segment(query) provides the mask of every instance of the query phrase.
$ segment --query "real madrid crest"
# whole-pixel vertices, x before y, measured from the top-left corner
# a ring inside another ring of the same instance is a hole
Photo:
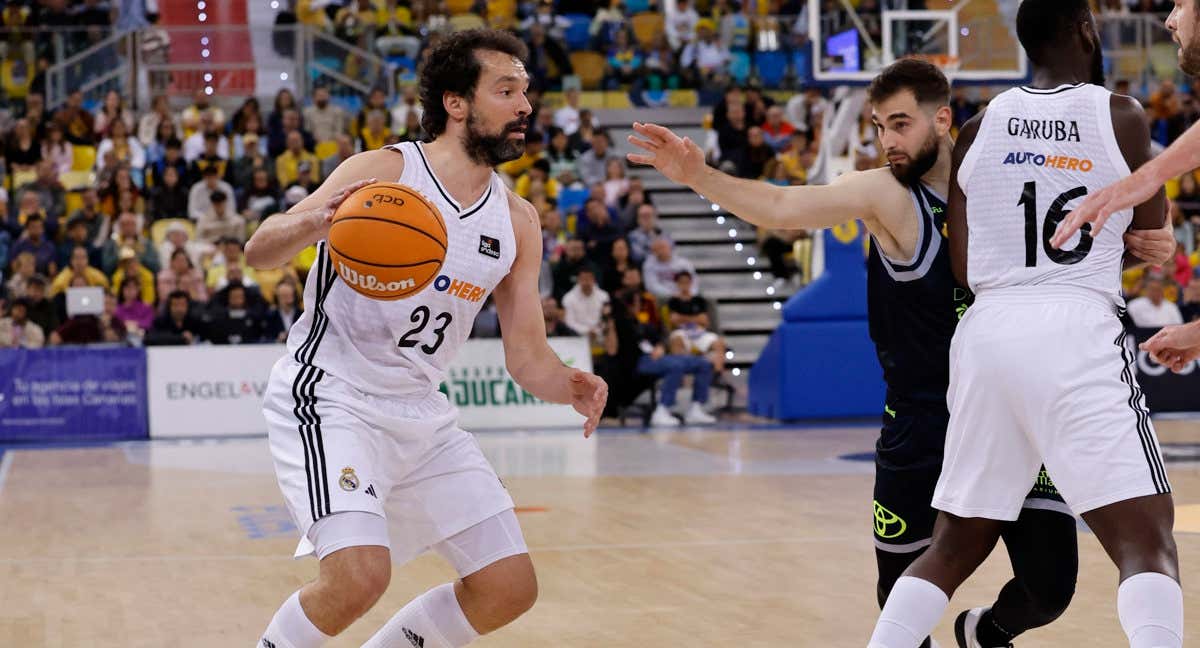
[[[339,483],[342,489],[346,491],[355,491],[359,486],[359,480],[353,468],[347,467],[342,469],[342,474],[339,480]]]

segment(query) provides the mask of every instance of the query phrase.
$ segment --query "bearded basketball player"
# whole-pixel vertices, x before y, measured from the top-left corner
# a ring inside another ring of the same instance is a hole
[[[285,600],[259,640],[259,648],[315,648],[343,631],[375,604],[389,584],[392,569],[431,548],[452,563],[461,579],[430,590],[401,609],[363,646],[456,648],[513,621],[533,605],[538,590],[533,568],[509,495],[472,436],[457,426],[457,412],[438,388],[447,366],[468,337],[475,317],[488,294],[495,296],[508,371],[521,386],[543,401],[572,404],[586,418],[585,437],[595,429],[607,398],[607,385],[596,376],[564,365],[547,344],[537,287],[541,256],[540,220],[532,206],[505,188],[493,167],[522,155],[530,113],[525,45],[505,31],[473,30],[449,35],[431,51],[420,75],[423,129],[430,140],[360,153],[343,162],[313,194],[284,214],[267,219],[246,246],[246,261],[257,268],[279,267],[309,245],[318,245],[318,259],[307,279],[304,302],[310,306],[290,330],[287,355],[274,366],[264,406],[278,482],[302,536],[296,555],[314,555],[320,560],[318,577]],[[441,272],[450,281],[435,281],[415,296],[388,302],[363,297],[337,278],[325,244],[334,210],[351,192],[377,179],[397,182],[421,192],[442,213],[448,232],[448,251]],[[397,516],[399,532],[390,536],[386,516]]]
[[[875,542],[878,573],[878,599],[881,606],[901,574],[930,544],[936,512],[929,506],[940,473],[948,416],[949,345],[968,295],[954,280],[944,226],[952,145],[949,83],[939,68],[920,60],[901,60],[882,71],[868,89],[878,136],[890,167],[842,175],[829,186],[783,187],[732,177],[706,166],[699,146],[659,125],[636,123],[630,141],[645,152],[628,155],[631,162],[652,165],[674,182],[683,183],[749,223],[770,229],[826,228],[861,218],[872,236],[868,264],[868,309],[870,330],[887,383],[887,398],[876,453],[875,505]],[[1003,646],[1021,632],[1050,623],[1064,611],[1073,596],[1077,565],[1075,521],[1045,474],[1026,483],[1027,499],[1019,517],[1005,527],[1004,536],[1015,574],[991,607],[973,611],[959,643],[964,646]],[[1171,235],[1164,231],[1129,238],[1141,253],[1160,260],[1169,253]],[[918,643],[931,641],[923,634]]]

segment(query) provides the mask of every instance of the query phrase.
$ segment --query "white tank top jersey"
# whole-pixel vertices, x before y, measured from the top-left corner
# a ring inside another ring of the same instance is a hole
[[[443,382],[445,370],[468,337],[484,301],[509,272],[516,256],[515,234],[511,220],[506,187],[495,172],[481,197],[471,206],[458,205],[433,172],[419,143],[406,142],[389,147],[404,154],[404,171],[398,182],[414,189],[439,209],[446,225],[448,241],[446,257],[437,277],[417,294],[391,302],[367,298],[346,285],[337,268],[332,267],[325,241],[318,243],[317,260],[307,277],[304,295],[305,311],[288,333],[288,352],[297,363],[314,365],[363,392],[375,395],[397,395],[418,398],[431,394]]]
[[[976,295],[1004,287],[1041,285],[1080,288],[1098,292],[1118,306],[1123,306],[1120,279],[1124,249],[1123,234],[1132,221],[1133,209],[1114,214],[1096,239],[1081,232],[1056,251],[1048,242],[1060,221],[1090,193],[1101,189],[1131,173],[1114,134],[1108,89],[1093,84],[1076,84],[1050,89],[1012,88],[989,102],[976,138],[961,163],[957,180],[967,198],[968,228],[968,283]]]

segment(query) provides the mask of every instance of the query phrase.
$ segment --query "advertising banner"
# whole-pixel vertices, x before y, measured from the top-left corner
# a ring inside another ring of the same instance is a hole
[[[259,345],[148,347],[147,354],[149,385],[150,432],[152,437],[232,436],[263,434],[266,430],[262,409],[263,398],[272,366],[287,350],[282,344]]]
[[[41,349],[0,349],[0,441],[38,441],[147,438],[146,382],[146,359],[143,349],[64,347]]]

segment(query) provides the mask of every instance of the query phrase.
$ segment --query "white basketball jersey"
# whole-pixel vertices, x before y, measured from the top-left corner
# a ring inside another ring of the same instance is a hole
[[[1110,109],[1111,92],[1100,86],[1080,84],[1045,90],[1017,87],[1002,93],[988,104],[978,134],[961,164],[957,178],[967,200],[969,234],[968,273],[970,288],[977,294],[1010,286],[1053,285],[1087,289],[1100,292],[1119,306],[1123,304],[1119,282],[1125,245],[1122,236],[1132,221],[1132,209],[1114,214],[1096,239],[1089,235],[1090,225],[1057,251],[1048,243],[1062,219],[1088,195],[1131,173],[1115,138]]]
[[[453,200],[433,172],[418,143],[402,143],[391,147],[404,154],[404,171],[398,182],[416,190],[439,209],[446,225],[448,242],[445,261],[437,277],[418,293],[399,300],[383,301],[362,296],[345,283],[342,270],[333,267],[324,241],[319,242],[317,260],[307,278],[304,294],[305,311],[289,331],[288,351],[297,363],[313,365],[368,394],[418,396],[428,395],[442,383],[445,370],[471,332],[475,318],[485,300],[509,272],[517,253],[506,188],[494,171],[487,189],[474,205],[462,206]]]

